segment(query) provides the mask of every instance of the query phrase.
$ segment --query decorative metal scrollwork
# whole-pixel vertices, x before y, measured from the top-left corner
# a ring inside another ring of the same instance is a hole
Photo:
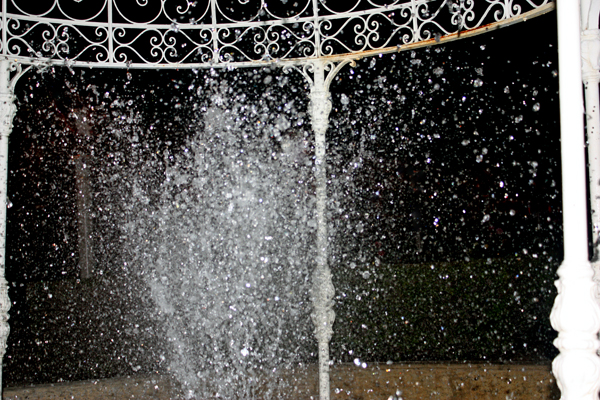
[[[8,0],[2,12],[2,55],[26,64],[45,62],[56,64],[115,66],[166,68],[178,67],[260,63],[336,56],[388,49],[446,37],[538,11],[542,12],[552,7],[552,0],[400,0],[384,2],[373,0],[355,0],[341,4],[307,0],[275,0],[271,2],[243,0],[138,0],[127,2],[112,0],[90,2],[57,0]]]

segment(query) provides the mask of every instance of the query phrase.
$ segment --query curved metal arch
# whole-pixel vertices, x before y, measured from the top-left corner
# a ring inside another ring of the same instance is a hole
[[[341,9],[317,0],[300,0],[288,8],[270,6],[263,0],[257,3],[244,0],[139,0],[126,8],[116,0],[104,0],[87,9],[77,2],[74,10],[65,11],[64,0],[48,0],[46,7],[23,0],[2,0],[1,55],[8,60],[30,65],[60,65],[110,68],[155,69],[171,69],[292,64],[324,58],[334,61],[392,52],[446,42],[475,35],[531,18],[555,9],[552,0],[398,0],[386,4],[371,0],[354,0]]]

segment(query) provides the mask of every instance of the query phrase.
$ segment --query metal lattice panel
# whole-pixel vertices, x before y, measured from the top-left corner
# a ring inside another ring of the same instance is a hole
[[[95,1],[71,0],[2,0],[2,54],[23,64],[56,64],[140,68],[185,68],[234,65],[250,65],[287,61],[396,51],[412,45],[444,40],[545,12],[553,8],[552,0],[399,0],[392,2],[365,0],[329,3],[324,0],[274,0],[268,3],[264,0],[134,0],[127,2],[112,0]]]

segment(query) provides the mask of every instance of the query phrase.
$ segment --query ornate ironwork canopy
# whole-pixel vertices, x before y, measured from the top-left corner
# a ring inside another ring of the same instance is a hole
[[[19,0],[2,0],[2,55],[21,64],[61,64],[69,66],[87,66],[133,68],[194,68],[224,66],[253,66],[270,63],[296,63],[302,60],[326,57],[333,60],[402,50],[471,35],[528,18],[551,10],[554,6],[551,0],[400,0],[393,1],[361,0],[334,3],[323,0],[262,0],[136,0],[125,3],[114,0],[90,1],[78,0],[39,0],[34,2]]]

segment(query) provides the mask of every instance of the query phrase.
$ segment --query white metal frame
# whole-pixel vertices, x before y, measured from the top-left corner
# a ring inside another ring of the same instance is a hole
[[[558,270],[559,279],[556,283],[558,292],[551,315],[552,327],[560,333],[554,343],[560,352],[553,362],[553,371],[564,399],[597,399],[600,388],[600,359],[597,354],[600,344],[598,333],[600,326],[600,308],[597,301],[597,284],[592,280],[593,274],[588,253],[586,176],[582,71],[590,62],[588,49],[596,45],[588,46],[585,29],[589,21],[595,21],[597,27],[599,2],[587,0],[576,2],[569,0],[557,0],[559,63],[559,86],[560,102],[563,211],[564,259]],[[588,104],[588,112],[593,113],[599,106]],[[596,16],[591,16],[590,11],[594,11]],[[592,101],[593,96],[588,96],[588,100]],[[598,88],[596,83],[596,100]]]
[[[326,184],[326,134],[331,106],[329,86],[333,78],[344,65],[371,55],[395,52],[464,38],[539,15],[554,9],[552,0],[396,0],[383,4],[376,0],[350,0],[343,10],[336,10],[322,0],[297,0],[295,9],[270,8],[265,1],[228,0],[229,8],[220,0],[137,0],[125,9],[119,0],[105,0],[94,2],[73,1],[51,0],[44,9],[35,2],[23,0],[1,0],[0,85],[0,360],[5,352],[9,326],[7,321],[10,304],[4,270],[7,188],[8,139],[16,109],[14,102],[14,87],[19,77],[30,68],[45,68],[49,66],[143,69],[148,68],[190,69],[194,68],[278,66],[300,72],[310,84],[310,113],[315,137],[317,197],[317,262],[313,277],[313,319],[319,347],[320,399],[329,400],[329,345],[335,315],[332,308],[334,289],[327,261]],[[586,184],[585,180],[582,78],[586,84],[590,168],[594,234],[595,243],[600,232],[600,141],[598,117],[599,43],[598,19],[600,0],[557,0],[558,13],[563,183],[563,201],[565,258],[559,270],[558,294],[551,316],[553,327],[560,333],[555,343],[560,351],[552,366],[565,399],[597,399],[600,386],[600,358],[596,355],[599,347],[600,314],[587,246]]]
[[[298,0],[295,8],[279,9],[268,7],[266,0],[226,0],[231,7],[224,6],[225,0],[136,0],[120,6],[118,0],[102,0],[93,3],[80,1],[68,2],[70,9],[66,8],[66,0],[53,0],[45,7],[21,0],[2,0],[2,54],[22,64],[54,64],[118,68],[197,68],[220,66],[254,66],[261,64],[296,62],[322,58],[337,59],[401,50],[411,45],[465,37],[481,28],[487,30],[539,14],[553,8],[552,0],[394,0],[390,1],[354,0],[347,2],[343,11],[335,10],[323,0]]]

